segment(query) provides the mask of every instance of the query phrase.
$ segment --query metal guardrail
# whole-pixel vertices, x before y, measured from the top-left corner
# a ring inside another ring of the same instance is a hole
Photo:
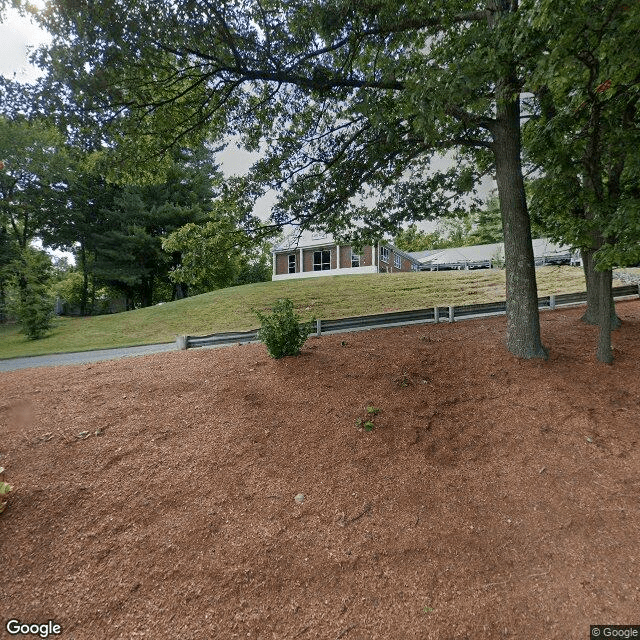
[[[394,326],[443,321],[454,322],[459,319],[484,317],[506,314],[506,301],[489,303],[458,306],[438,307],[423,309],[326,320],[316,320],[316,330],[315,335],[319,336],[323,333],[337,333],[376,327]],[[257,341],[258,329],[244,332],[230,332],[213,334],[206,336],[177,336],[177,349],[184,349],[208,346],[219,346]],[[559,307],[586,303],[587,297],[586,292],[546,296],[538,299],[538,309],[554,309]],[[612,288],[614,298],[640,296],[640,285],[629,285]]]

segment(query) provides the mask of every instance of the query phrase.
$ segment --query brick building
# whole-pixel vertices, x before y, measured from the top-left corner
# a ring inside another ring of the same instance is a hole
[[[295,234],[272,248],[273,264],[273,280],[339,275],[370,273],[415,271],[419,269],[420,263],[409,254],[400,250],[388,242],[380,242],[373,246],[367,245],[363,247],[360,253],[356,253],[350,245],[338,245],[330,234],[306,231],[299,236]]]

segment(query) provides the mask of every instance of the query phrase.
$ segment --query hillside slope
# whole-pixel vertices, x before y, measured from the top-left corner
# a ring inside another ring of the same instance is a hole
[[[326,640],[587,639],[590,624],[634,622],[640,609],[640,540],[638,419],[640,415],[640,300],[618,304],[623,326],[613,334],[616,363],[610,367],[594,361],[598,329],[580,322],[581,308],[541,312],[542,337],[550,352],[549,361],[521,361],[504,348],[505,317],[388,329],[309,339],[299,358],[270,359],[263,345],[181,351],[83,366],[17,371],[0,375],[0,440],[6,481],[16,487],[0,520],[2,530],[1,599],[6,616],[29,622],[55,621],[74,640],[164,640],[239,639]],[[369,433],[356,424],[370,418],[376,426]]]
[[[259,283],[223,289],[186,299],[129,312],[105,316],[57,319],[52,333],[46,338],[36,341],[29,341],[19,334],[16,327],[0,327],[0,358],[168,342],[174,341],[177,335],[204,335],[216,332],[257,328],[258,322],[253,309],[268,310],[278,298],[288,297],[292,300],[303,319],[316,318],[327,319],[429,307],[490,302],[505,299],[505,273],[498,270],[428,272],[327,277]],[[583,269],[568,267],[545,267],[537,270],[539,295],[585,290]]]

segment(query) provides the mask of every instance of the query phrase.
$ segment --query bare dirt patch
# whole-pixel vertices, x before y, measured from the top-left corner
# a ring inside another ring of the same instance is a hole
[[[272,361],[262,345],[171,353],[83,366],[17,371],[0,375],[0,463],[16,489],[0,522],[0,613],[3,638],[7,619],[60,623],[64,640],[148,638],[152,640],[221,638],[355,639],[588,638],[590,624],[637,624],[640,605],[639,427],[640,423],[640,301],[617,304],[624,326],[614,334],[615,366],[594,362],[596,330],[579,323],[580,309],[542,313],[543,338],[552,353],[549,362],[521,362],[504,351],[504,318],[310,338],[300,358]],[[366,406],[379,408],[373,431],[358,430],[355,419],[368,416]]]

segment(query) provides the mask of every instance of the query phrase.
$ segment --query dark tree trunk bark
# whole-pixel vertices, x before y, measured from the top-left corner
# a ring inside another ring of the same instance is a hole
[[[520,106],[514,81],[507,79],[499,83],[497,89],[498,95],[495,128],[493,138],[493,148],[496,166],[496,175],[504,233],[507,307],[507,349],[519,358],[545,358],[549,355],[541,342],[535,267],[529,215],[527,207],[521,163]]]
[[[87,315],[89,292],[89,281],[87,267],[86,252],[83,244],[80,248],[80,262],[83,278],[83,285],[81,297],[80,310],[81,317]]]
[[[148,307],[152,306],[153,302],[153,276],[149,276],[151,277],[143,279],[141,284],[140,291],[141,303],[142,307]]]
[[[172,299],[177,300],[185,298],[189,296],[188,289],[188,285],[184,283],[176,282],[173,286],[173,292]],[[181,252],[174,252],[172,255],[172,263],[174,268],[176,268],[180,265],[182,258]]]
[[[91,272],[91,314],[94,315],[96,314],[96,284],[95,269],[94,267],[97,261],[98,256],[97,251],[93,253],[93,260]]]
[[[173,300],[179,300],[188,297],[188,286],[183,283],[175,283],[173,287]]]
[[[6,306],[6,294],[4,280],[0,279],[0,324],[4,324],[7,320],[6,311],[5,312]]]
[[[596,272],[599,286],[600,296],[599,319],[600,331],[597,352],[597,359],[601,362],[608,364],[613,363],[613,355],[611,343],[611,333],[612,325],[611,320],[613,311],[611,307],[612,295],[612,272],[610,270]]]
[[[585,312],[581,319],[585,324],[596,325],[600,324],[600,307],[602,295],[598,273],[595,269],[594,251],[590,249],[580,251],[581,253],[587,291],[587,307]],[[610,303],[611,321],[611,329],[616,329],[620,327],[622,323],[615,310],[615,305],[612,294]]]

